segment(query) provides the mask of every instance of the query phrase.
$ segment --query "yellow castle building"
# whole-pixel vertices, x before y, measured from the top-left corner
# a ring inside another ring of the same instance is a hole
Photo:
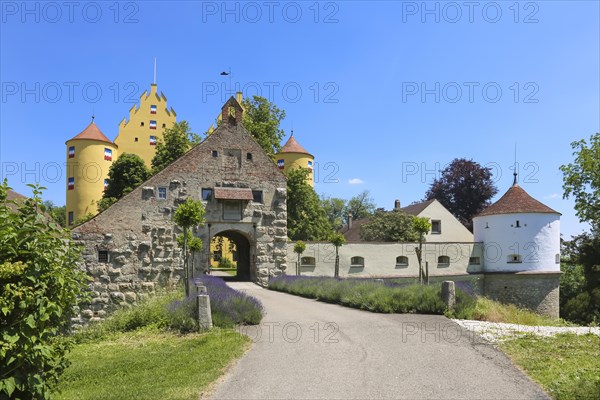
[[[151,168],[151,161],[155,154],[157,141],[162,140],[165,129],[171,128],[176,121],[176,114],[173,108],[167,108],[167,99],[163,93],[158,94],[157,85],[153,82],[149,94],[146,90],[140,97],[140,103],[131,107],[129,111],[129,121],[125,118],[120,122],[118,134],[113,142],[104,135],[96,125],[94,121],[80,133],[66,142],[67,150],[67,169],[66,208],[68,225],[72,226],[77,220],[89,214],[95,215],[98,211],[97,202],[101,199],[107,183],[109,169],[113,162],[118,158],[119,154],[130,153],[138,155],[145,163],[147,167]]]
[[[286,143],[276,155],[277,163],[278,168],[286,174],[290,169],[301,168],[308,169],[310,172],[307,177],[307,182],[314,188],[314,156],[302,147],[295,138],[292,130],[292,134]]]

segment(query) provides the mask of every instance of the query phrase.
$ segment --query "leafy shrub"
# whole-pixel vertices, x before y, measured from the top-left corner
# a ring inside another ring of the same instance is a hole
[[[232,261],[228,258],[226,257],[222,257],[218,264],[218,268],[220,268],[229,269],[236,268]]]
[[[65,356],[72,343],[59,335],[67,331],[75,304],[86,296],[87,277],[77,265],[80,258],[80,251],[70,239],[70,234],[56,223],[46,214],[41,198],[42,187],[30,185],[33,189],[33,198],[15,202],[7,201],[8,186],[5,180],[0,187],[0,283],[0,381],[0,397],[31,398],[46,398],[68,364]]]

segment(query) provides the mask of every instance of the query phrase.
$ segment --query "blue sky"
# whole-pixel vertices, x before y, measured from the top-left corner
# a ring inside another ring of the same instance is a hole
[[[247,95],[259,94],[270,99],[288,114],[282,125],[288,134],[293,126],[297,140],[316,157],[316,189],[319,194],[347,198],[368,189],[379,207],[391,208],[396,197],[405,205],[422,198],[437,172],[456,157],[470,158],[493,169],[500,196],[511,185],[515,142],[518,149],[520,183],[531,195],[563,214],[562,231],[567,237],[586,228],[577,221],[571,200],[562,200],[562,175],[557,167],[572,160],[570,143],[600,131],[600,10],[598,1],[483,2],[359,1],[337,2],[230,2],[194,1],[0,2],[0,156],[3,175],[18,192],[29,194],[25,184],[38,181],[49,189],[44,196],[58,204],[65,204],[65,141],[82,131],[94,112],[97,125],[113,140],[120,121],[153,80],[153,59],[157,57],[157,84],[181,119],[188,120],[195,131],[203,132],[214,120],[229,90],[229,80],[218,73],[231,67],[233,84]]]

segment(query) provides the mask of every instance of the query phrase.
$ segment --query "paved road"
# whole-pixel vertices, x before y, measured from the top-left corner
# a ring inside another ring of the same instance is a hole
[[[351,309],[263,289],[253,284],[232,282],[231,286],[245,291],[261,300],[266,308],[266,315],[259,327],[248,327],[244,330],[255,342],[251,350],[237,363],[217,386],[211,396],[215,399],[452,399],[548,399],[547,395],[514,366],[504,354],[444,317],[402,314],[377,314]]]

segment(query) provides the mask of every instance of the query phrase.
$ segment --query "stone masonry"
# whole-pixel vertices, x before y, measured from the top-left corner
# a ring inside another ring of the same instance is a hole
[[[204,241],[204,250],[193,257],[194,264],[193,277],[206,272],[210,263],[209,240],[217,234],[233,239],[241,251],[238,265],[245,266],[248,278],[265,286],[270,277],[284,273],[287,250],[286,179],[273,162],[241,124],[243,110],[232,96],[224,105],[222,111],[222,123],[207,139],[93,219],[73,229],[73,238],[84,247],[83,260],[84,267],[93,280],[91,285],[93,296],[92,302],[81,309],[79,317],[72,323],[81,325],[104,318],[118,307],[134,304],[156,290],[173,288],[183,277],[183,255],[177,244],[176,237],[183,231],[173,223],[173,211],[187,198],[202,199],[206,209],[206,224],[192,229],[194,235]]]

